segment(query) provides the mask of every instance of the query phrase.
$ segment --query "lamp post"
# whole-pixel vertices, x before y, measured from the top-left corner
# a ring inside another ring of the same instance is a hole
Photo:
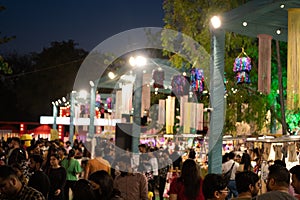
[[[134,153],[138,153],[139,151],[138,146],[140,142],[141,124],[141,109],[142,93],[143,73],[141,69],[138,69],[134,71],[136,71],[136,75],[134,93],[133,106],[134,110],[133,117],[132,136],[132,152]],[[141,56],[136,56],[138,57],[130,57],[130,58],[129,62],[132,67],[136,67],[141,68],[146,64],[146,60],[145,58]]]
[[[55,130],[57,129],[56,119],[57,117],[57,108],[54,101],[53,103],[52,101],[53,109],[53,122],[52,129]]]
[[[91,90],[90,91],[90,118],[89,133],[89,137],[92,138],[94,137],[95,129],[94,125],[95,109],[95,100],[96,96],[95,91],[95,86],[93,81],[90,81]]]
[[[75,106],[75,99],[76,91],[72,91],[70,96],[71,100],[70,111],[70,120],[69,135],[69,141],[71,142],[71,146],[73,146],[74,130],[74,122]]]

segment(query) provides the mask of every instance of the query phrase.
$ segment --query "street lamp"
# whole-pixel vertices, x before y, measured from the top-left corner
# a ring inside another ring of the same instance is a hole
[[[54,121],[53,122],[52,129],[56,130],[57,128],[56,120],[57,118],[57,107],[55,103],[56,102],[52,102],[53,108],[53,119]]]
[[[95,85],[93,81],[91,81],[89,82],[91,87],[90,94],[90,118],[89,133],[89,137],[92,138],[94,137],[95,128],[94,125],[95,109],[95,97],[96,99]]]
[[[141,111],[142,91],[143,75],[143,71],[140,69],[138,69],[134,71],[136,71],[136,75],[135,84],[136,86],[134,90],[134,95],[133,104],[134,110],[133,117],[132,136],[132,152],[134,153],[138,153],[139,151],[138,146],[140,142],[141,124]],[[140,68],[144,66],[146,65],[146,58],[145,58],[141,56],[136,56],[138,57],[130,57],[129,62],[132,67],[136,67]]]

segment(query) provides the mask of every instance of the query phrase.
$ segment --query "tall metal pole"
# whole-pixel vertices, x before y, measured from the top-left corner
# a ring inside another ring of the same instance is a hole
[[[55,130],[57,129],[57,125],[56,121],[57,117],[57,108],[54,102],[52,102],[53,106],[53,122],[52,129]]]
[[[90,94],[90,121],[88,137],[93,141],[95,132],[94,120],[95,116],[95,101],[96,95],[95,86],[93,81],[90,81],[90,87],[91,85]],[[94,158],[95,150],[95,143],[93,142],[91,142],[91,157]]]
[[[71,146],[73,146],[74,130],[74,124],[75,108],[75,99],[76,91],[72,91],[71,94],[71,98],[70,113],[70,120],[69,135],[69,141],[71,142]]]
[[[211,76],[210,85],[210,100],[211,106],[213,110],[210,116],[210,125],[209,142],[208,165],[208,173],[222,173],[222,142],[223,138],[224,118],[225,108],[224,93],[225,95],[224,86],[224,63],[225,41],[225,34],[224,30],[220,29],[211,29],[211,55],[210,78]]]
[[[134,88],[134,100],[133,105],[134,109],[133,118],[132,137],[132,152],[135,153],[139,153],[139,151],[138,146],[140,142],[141,124],[141,109],[142,93],[143,73],[141,69],[137,69],[139,70],[136,70],[136,75],[135,84],[136,88]]]
[[[91,80],[90,82],[91,87],[90,94],[90,118],[89,133],[89,137],[93,138],[94,137],[95,129],[94,125],[95,111],[95,100],[96,96],[95,87],[94,83]]]

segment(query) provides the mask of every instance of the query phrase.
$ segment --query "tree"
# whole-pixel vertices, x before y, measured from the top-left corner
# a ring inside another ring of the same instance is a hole
[[[32,53],[28,55],[21,56],[13,54],[7,56],[8,63],[13,67],[15,73],[5,79],[13,79],[13,89],[16,103],[17,116],[15,112],[15,120],[39,121],[39,117],[42,115],[52,115],[52,106],[51,102],[63,97],[72,91],[75,78],[78,70],[87,53],[82,49],[76,48],[77,44],[72,40],[67,41],[57,42],[51,42],[50,47],[44,48],[41,53]]]
[[[225,127],[225,133],[234,133],[236,128],[235,127],[236,122],[238,121],[253,122],[256,126],[256,130],[260,130],[264,124],[266,112],[268,108],[267,96],[257,92],[257,73],[258,43],[256,38],[251,38],[235,34],[236,33],[226,33],[225,56],[226,87],[227,95],[226,101],[227,103]],[[230,10],[246,2],[247,1],[231,0],[212,0],[208,1],[200,0],[195,0],[191,1],[187,0],[165,0],[163,7],[165,11],[165,15],[164,20],[166,24],[164,28],[172,29],[183,33],[191,37],[207,50],[207,52],[210,52],[210,38],[209,21],[211,17],[218,13],[222,13]],[[235,75],[232,69],[234,60],[240,53],[243,47],[252,60],[253,69],[251,73],[251,78],[252,82],[249,84],[236,84]],[[175,67],[188,66],[187,71],[191,67],[201,68],[201,61],[195,64],[185,65],[187,61],[177,55],[166,52]],[[189,52],[193,51],[193,47],[182,41],[182,52]],[[163,38],[163,44],[165,45],[172,46],[172,44],[166,42],[167,40]]]

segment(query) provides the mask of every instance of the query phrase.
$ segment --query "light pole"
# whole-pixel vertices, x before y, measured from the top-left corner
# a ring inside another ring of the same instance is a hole
[[[71,100],[70,111],[70,120],[69,135],[69,141],[71,142],[71,146],[73,146],[74,130],[74,122],[75,106],[75,99],[76,91],[72,91],[70,96]]]
[[[136,67],[141,69],[136,69],[136,75],[134,93],[133,105],[134,109],[133,117],[132,136],[132,152],[134,153],[138,153],[139,151],[138,146],[140,142],[141,124],[141,112],[142,92],[143,76],[143,72],[141,68],[146,64],[146,60],[145,58],[141,56],[136,56],[138,57],[130,57],[130,58],[129,62],[132,67]]]
[[[92,138],[94,137],[95,129],[94,125],[95,109],[95,97],[96,99],[95,85],[93,81],[91,81],[89,82],[91,87],[90,94],[90,118],[89,133],[89,137]]]
[[[55,130],[57,129],[56,119],[57,117],[57,108],[55,102],[52,102],[53,108],[53,122],[52,129]]]

